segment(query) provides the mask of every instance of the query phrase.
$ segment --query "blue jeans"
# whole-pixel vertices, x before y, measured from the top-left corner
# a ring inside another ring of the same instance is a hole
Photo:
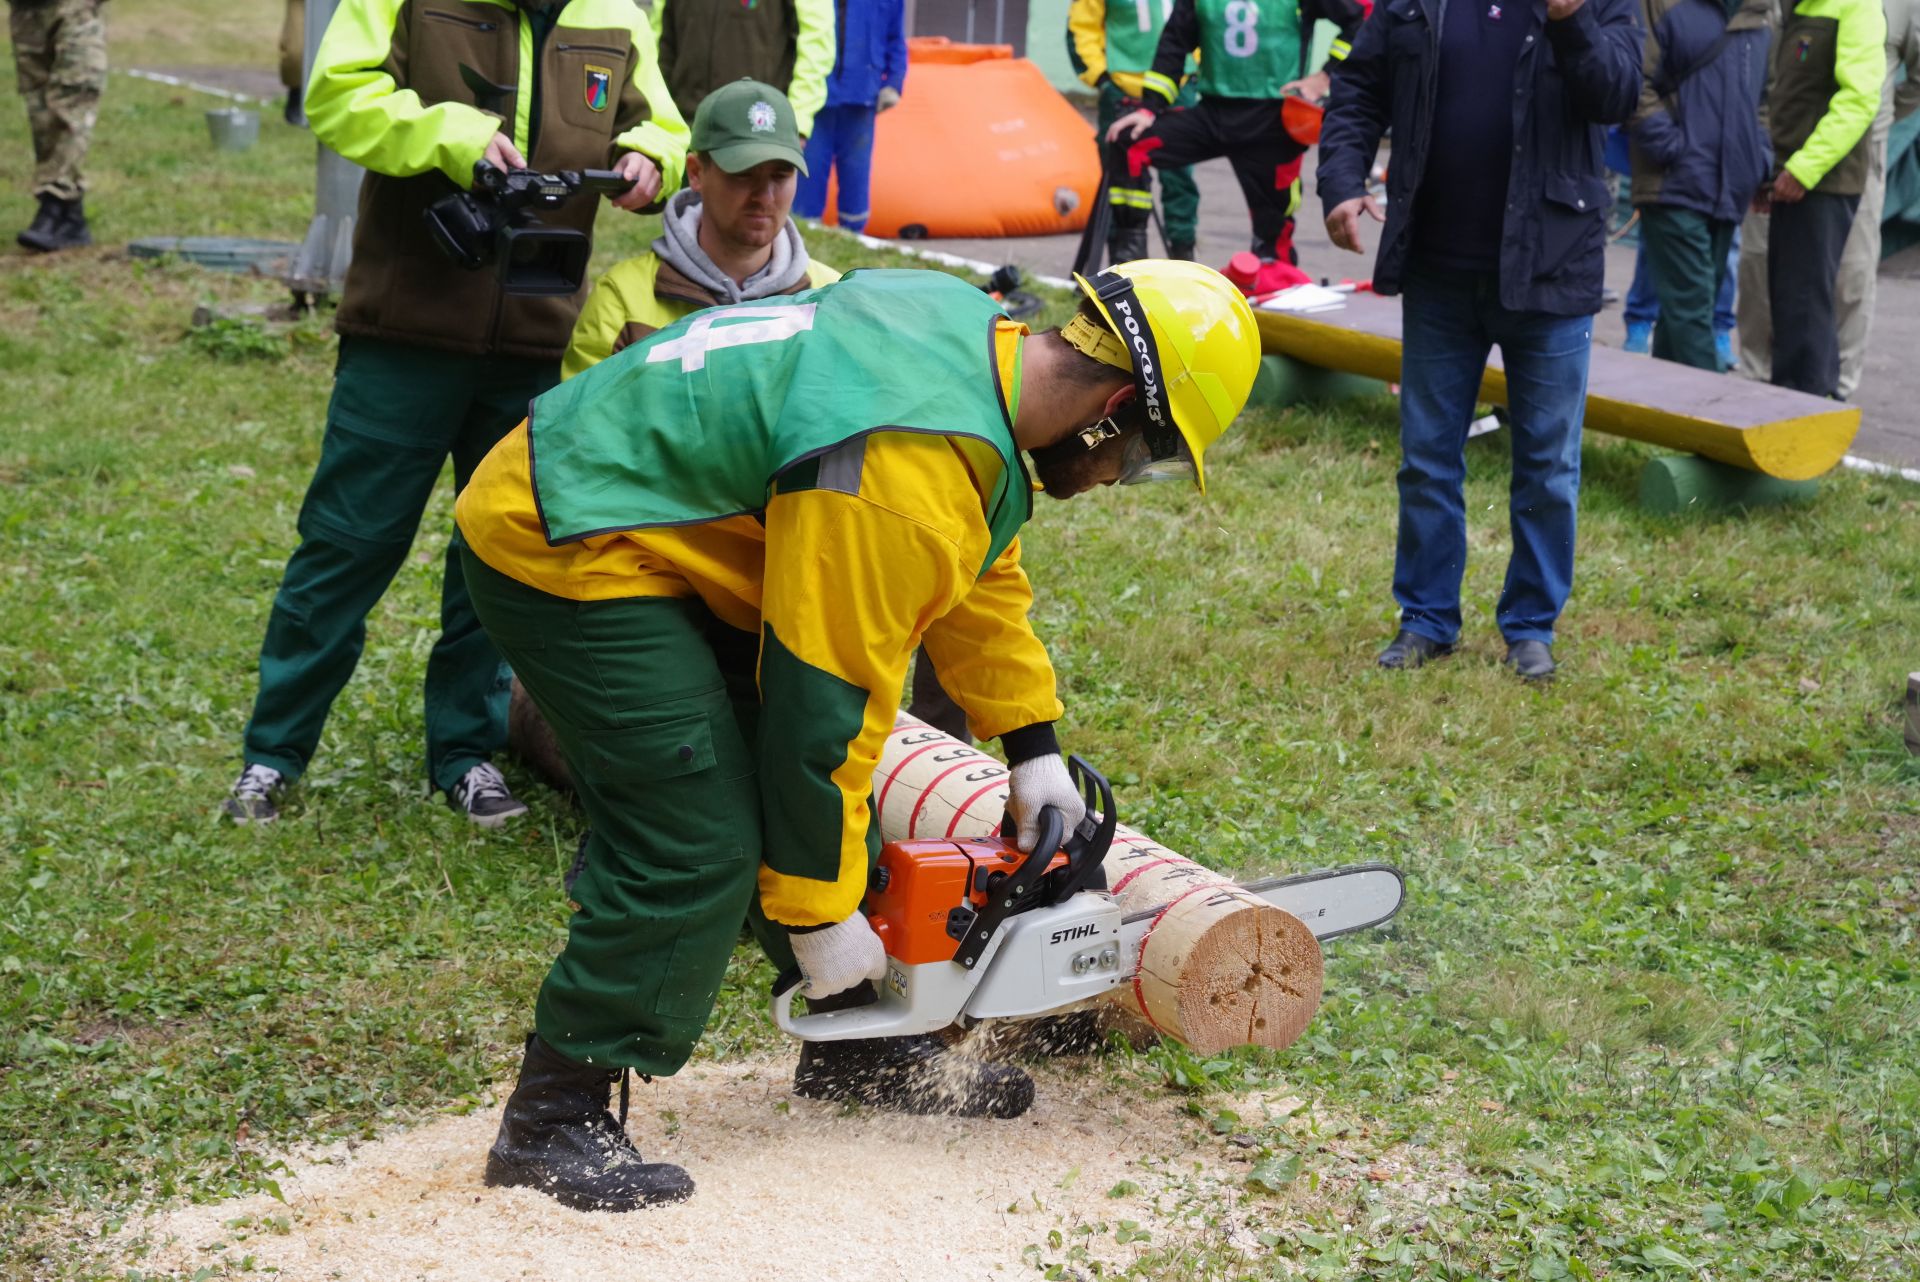
[[[864,232],[870,213],[870,180],[876,109],[872,104],[823,107],[817,114],[805,150],[808,173],[798,180],[792,211],[799,216],[816,219],[824,216],[830,171],[838,170],[837,210],[839,226],[849,231]]]
[[[1497,273],[1445,270],[1414,263],[1404,280],[1399,522],[1394,581],[1402,628],[1443,644],[1455,643],[1461,630],[1460,591],[1468,548],[1463,493],[1466,436],[1491,348],[1499,345],[1508,385],[1513,458],[1509,511],[1513,550],[1495,617],[1507,641],[1553,641],[1554,624],[1570,593],[1573,577],[1581,435],[1593,319],[1508,310],[1499,302]]]
[[[1652,285],[1644,237],[1641,238],[1637,252],[1634,275],[1624,303],[1624,317],[1628,324],[1644,323],[1650,325],[1658,321],[1660,306]],[[1736,288],[1741,245],[1739,226],[1736,226],[1728,258],[1727,272],[1720,284],[1716,300],[1713,324],[1715,334],[1728,333],[1736,327],[1735,308]]]

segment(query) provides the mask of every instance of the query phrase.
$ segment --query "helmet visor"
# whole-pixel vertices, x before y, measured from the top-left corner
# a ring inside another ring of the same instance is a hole
[[[1194,481],[1197,476],[1194,461],[1184,440],[1176,438],[1177,444],[1172,452],[1157,459],[1145,433],[1136,431],[1129,434],[1123,446],[1121,468],[1115,482],[1121,486],[1166,481]]]

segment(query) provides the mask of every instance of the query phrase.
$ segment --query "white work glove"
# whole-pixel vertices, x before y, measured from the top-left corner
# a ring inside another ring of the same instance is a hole
[[[1031,853],[1039,836],[1041,808],[1052,806],[1059,810],[1064,824],[1063,841],[1086,816],[1085,802],[1072,782],[1065,761],[1058,754],[1047,754],[1012,766],[1007,809],[1017,823],[1016,844],[1022,852]]]
[[[881,941],[872,929],[864,913],[858,912],[845,920],[820,930],[789,934],[789,941],[803,979],[801,994],[809,998],[823,998],[850,989],[865,980],[880,981],[886,975],[886,956]]]
[[[901,102],[901,95],[899,91],[890,86],[883,86],[878,92],[876,99],[876,114],[883,113]]]

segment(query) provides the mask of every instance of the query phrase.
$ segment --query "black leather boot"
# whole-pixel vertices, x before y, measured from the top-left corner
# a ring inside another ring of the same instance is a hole
[[[531,1187],[546,1193],[567,1206],[584,1211],[629,1211],[650,1205],[685,1200],[695,1187],[683,1169],[669,1164],[645,1162],[625,1132],[626,1101],[624,1071],[584,1065],[562,1056],[535,1034],[529,1035],[517,1085],[506,1103],[499,1133],[488,1155],[484,1182],[490,1187]],[[622,1082],[622,1112],[618,1120],[607,1110],[614,1082]]]
[[[1143,222],[1136,226],[1122,226],[1117,223],[1110,230],[1108,246],[1109,250],[1108,259],[1110,265],[1146,258],[1149,254],[1147,225]]]
[[[793,1085],[795,1094],[810,1099],[858,1103],[891,1112],[1011,1119],[1031,1108],[1035,1083],[1027,1073],[1010,1065],[988,1063],[955,1053],[937,1035],[922,1035],[803,1043]],[[825,999],[809,1000],[808,1009],[815,1013],[867,1005],[877,999],[871,985],[865,984]]]
[[[1196,248],[1194,242],[1190,241],[1172,243],[1167,248],[1167,256],[1170,260],[1187,261],[1196,261]]]
[[[66,200],[49,195],[41,195],[41,208],[32,224],[17,235],[17,243],[30,250],[42,253],[89,246],[92,241],[81,198]]]

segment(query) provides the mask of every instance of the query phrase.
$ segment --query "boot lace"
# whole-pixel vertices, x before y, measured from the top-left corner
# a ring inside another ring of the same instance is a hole
[[[505,799],[512,795],[499,769],[490,763],[483,762],[471,768],[463,778],[461,782],[464,793],[464,801],[469,805],[484,799]]]

